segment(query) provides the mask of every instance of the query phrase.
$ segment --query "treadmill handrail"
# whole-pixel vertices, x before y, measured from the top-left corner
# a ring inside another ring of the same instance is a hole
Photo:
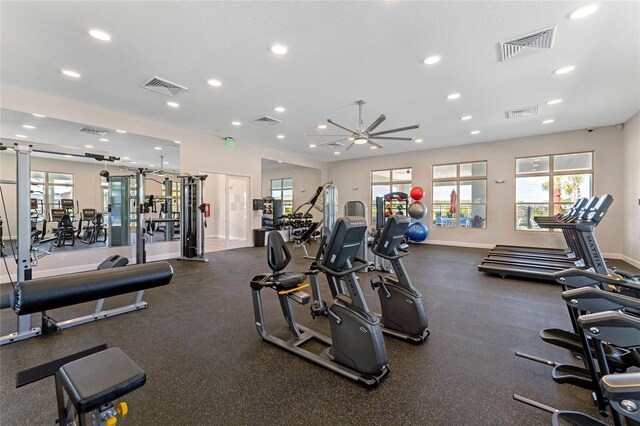
[[[601,283],[622,286],[634,290],[640,291],[640,284],[622,277],[611,275],[606,275],[586,270],[575,268],[570,268],[565,270],[559,271],[553,274],[554,279],[559,283],[563,285],[565,277],[581,276],[589,278]]]

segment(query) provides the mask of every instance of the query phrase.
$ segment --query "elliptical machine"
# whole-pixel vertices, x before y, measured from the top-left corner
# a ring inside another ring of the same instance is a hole
[[[377,281],[371,280],[371,287],[378,292],[382,313],[380,317],[384,333],[399,338],[418,344],[424,342],[429,335],[427,315],[424,308],[420,292],[413,286],[402,261],[409,253],[406,249],[400,247],[410,222],[408,217],[394,215],[388,218],[382,231],[378,234],[371,247],[374,254],[390,261],[395,276],[389,275],[383,277],[379,275]]]
[[[317,269],[302,273],[285,273],[284,270],[291,260],[291,255],[281,235],[277,231],[269,234],[267,246],[267,259],[273,274],[255,276],[251,281],[252,295],[256,328],[262,339],[343,376],[370,386],[378,384],[389,371],[387,354],[379,318],[370,313],[355,273],[369,265],[356,259],[356,255],[367,228],[364,218],[346,217],[337,221],[322,258],[317,264]],[[301,290],[311,285],[314,295],[318,293],[318,283],[316,276],[320,271],[343,280],[348,294],[338,294],[326,312],[330,320],[332,339],[296,323],[291,300],[304,305],[310,302],[311,297]],[[260,291],[267,287],[276,290],[282,311],[293,337],[288,340],[283,340],[268,333],[266,329]],[[302,345],[314,339],[329,347],[319,354],[303,349]],[[311,284],[303,283],[309,275]]]

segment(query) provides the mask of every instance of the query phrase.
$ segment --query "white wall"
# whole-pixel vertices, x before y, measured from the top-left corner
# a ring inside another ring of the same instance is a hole
[[[481,247],[491,247],[495,244],[510,244],[555,247],[563,247],[564,241],[561,234],[549,232],[515,231],[515,158],[541,154],[566,153],[595,150],[594,194],[612,193],[615,201],[607,216],[598,227],[597,237],[603,251],[621,256],[623,249],[622,238],[624,202],[623,175],[621,160],[623,154],[622,132],[610,126],[596,129],[592,134],[582,130],[538,136],[398,154],[362,159],[334,162],[329,164],[329,175],[339,190],[340,212],[347,200],[359,200],[370,206],[370,171],[377,169],[413,167],[413,184],[422,186],[426,193],[424,201],[431,209],[431,175],[432,165],[439,164],[483,160],[488,160],[487,215],[487,229],[465,228],[441,228],[428,225],[430,232],[428,242]],[[506,181],[501,184],[495,183],[502,180]]]
[[[211,204],[211,216],[207,220],[207,227],[205,230],[205,237],[210,237],[225,238],[225,175],[219,174],[209,174],[204,184],[204,202]]]
[[[297,166],[287,167],[271,169],[262,169],[262,197],[270,195],[270,183],[271,179],[292,178],[294,187],[293,196],[293,206],[294,210],[303,204],[309,201],[319,186],[323,183],[321,180],[321,170],[313,168]],[[311,212],[316,220],[322,217],[322,213],[314,209]]]
[[[625,192],[624,221],[624,249],[623,253],[626,257],[626,261],[640,268],[640,111],[626,122],[623,132],[624,183],[626,188]]]

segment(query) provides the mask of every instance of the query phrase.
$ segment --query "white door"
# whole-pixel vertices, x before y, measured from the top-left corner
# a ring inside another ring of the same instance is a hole
[[[250,213],[248,209],[250,178],[239,176],[233,176],[227,175],[226,180],[226,249],[249,246]]]

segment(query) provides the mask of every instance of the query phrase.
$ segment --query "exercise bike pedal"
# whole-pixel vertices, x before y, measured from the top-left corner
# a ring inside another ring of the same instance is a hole
[[[382,285],[383,285],[384,281],[384,278],[380,275],[378,275],[378,279],[377,281],[373,281],[375,280],[374,278],[370,279],[370,284],[372,289],[375,290]]]

